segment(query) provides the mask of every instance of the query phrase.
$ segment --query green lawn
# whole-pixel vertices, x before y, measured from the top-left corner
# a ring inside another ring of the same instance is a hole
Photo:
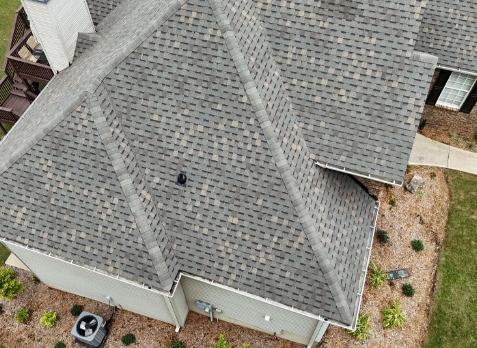
[[[3,265],[10,254],[10,252],[1,242],[0,245],[0,266],[2,266]]]
[[[434,304],[428,336],[425,347],[430,348],[444,347],[455,348],[477,347],[477,176],[457,172],[449,171],[450,206],[447,227],[447,234],[438,270],[438,283],[434,298]]]
[[[10,35],[12,25],[14,17],[15,12],[21,5],[21,0],[0,0],[0,67],[3,67],[3,64]],[[0,79],[5,75],[2,69],[0,69]]]

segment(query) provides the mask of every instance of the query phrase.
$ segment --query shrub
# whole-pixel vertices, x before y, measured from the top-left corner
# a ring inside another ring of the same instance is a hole
[[[394,185],[386,183],[385,186],[386,189],[389,190],[393,188],[394,186]]]
[[[125,346],[129,346],[130,345],[136,341],[135,335],[131,333],[124,335],[121,340],[122,342]]]
[[[172,344],[166,347],[169,348],[186,348],[185,344],[183,342],[176,340],[174,340]]]
[[[406,318],[402,310],[398,301],[394,301],[391,307],[386,307],[382,309],[383,317],[383,325],[385,329],[391,329],[397,327],[401,328],[405,326],[406,322]]]
[[[406,173],[410,173],[413,169],[413,166],[408,164],[406,168]]]
[[[378,288],[387,280],[387,276],[382,267],[382,266],[374,264],[375,263],[370,263],[369,267],[370,271],[368,274],[368,277],[371,283],[372,287],[377,289]]]
[[[402,291],[405,296],[409,297],[413,297],[415,293],[415,291],[411,284],[410,284],[407,283],[402,285]]]
[[[468,148],[472,150],[476,148],[476,144],[472,142],[469,142],[467,145]]]
[[[83,306],[75,304],[71,309],[70,312],[72,316],[78,316],[82,313],[83,309]]]
[[[20,323],[24,323],[29,319],[30,315],[28,310],[26,309],[19,309],[15,314],[15,319]]]
[[[389,202],[389,204],[391,205],[391,209],[392,208],[396,206],[396,200],[394,196],[395,195],[391,195]]]
[[[15,278],[15,274],[13,270],[9,268],[0,268],[0,298],[2,298],[10,300],[14,300],[14,298],[18,293],[24,289],[24,285]]]
[[[40,319],[39,323],[49,329],[50,328],[51,328],[56,324],[57,320],[57,313],[52,311],[51,311],[43,314],[43,315]]]
[[[433,180],[437,177],[436,176],[435,172],[431,172],[430,175],[431,180]]]
[[[253,348],[251,346],[247,344],[243,344],[243,348]]]
[[[412,248],[416,251],[420,251],[424,250],[424,246],[422,241],[420,240],[412,240],[411,243]]]
[[[389,241],[389,237],[387,231],[382,230],[378,230],[376,234],[377,239],[378,239],[381,244],[385,244]]]
[[[362,313],[360,313],[358,317],[357,325],[355,331],[346,331],[350,334],[359,340],[366,340],[370,338],[371,328],[370,317],[372,317],[368,314]]]
[[[54,348],[66,348],[66,345],[62,342],[60,341],[55,344]]]
[[[220,334],[220,335],[217,342],[216,346],[211,348],[231,348],[227,343],[223,334]]]
[[[427,121],[427,120],[424,119],[423,121],[422,119],[418,127],[419,130],[423,130],[426,125]]]

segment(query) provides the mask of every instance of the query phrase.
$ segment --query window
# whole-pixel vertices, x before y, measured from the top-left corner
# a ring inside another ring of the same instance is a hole
[[[465,100],[467,96],[471,90],[477,78],[477,77],[456,72],[452,72],[452,73],[448,80],[437,101],[437,104],[459,109],[460,109]]]

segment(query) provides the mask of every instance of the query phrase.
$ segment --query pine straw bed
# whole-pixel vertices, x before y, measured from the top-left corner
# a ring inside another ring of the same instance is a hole
[[[425,195],[422,199],[417,193],[413,195],[401,188],[394,188],[388,191],[381,184],[377,187],[381,204],[378,228],[388,231],[392,241],[384,246],[375,241],[371,260],[382,265],[388,270],[406,267],[412,269],[413,274],[411,278],[390,283],[377,290],[371,289],[367,284],[363,300],[362,311],[372,314],[373,335],[369,341],[363,342],[357,341],[342,329],[331,326],[319,347],[420,347],[426,336],[437,264],[447,216],[448,196],[447,186],[443,172],[439,168],[414,168],[412,174],[406,176],[405,183],[417,172],[428,182],[424,189]],[[74,344],[70,331],[76,319],[69,312],[74,304],[82,304],[85,310],[107,317],[108,308],[105,304],[50,288],[41,283],[37,284],[31,280],[31,273],[20,270],[15,270],[18,277],[26,286],[26,290],[19,294],[15,301],[0,300],[4,311],[0,316],[0,341],[6,348],[37,347],[53,347],[56,342],[61,340],[69,347],[81,347]],[[231,347],[241,347],[245,342],[256,348],[297,348],[303,346],[280,339],[276,339],[272,336],[221,321],[210,323],[207,317],[191,312],[183,329],[176,334],[173,326],[123,310],[118,309],[106,348],[121,347],[121,337],[130,332],[135,334],[137,341],[132,347],[140,348],[166,347],[175,339],[182,340],[188,348],[202,348],[214,345],[219,335],[223,333]],[[399,299],[408,318],[408,323],[404,329],[382,330],[380,308],[391,303],[393,299]],[[49,330],[39,325],[39,319],[43,313],[50,310],[57,311],[59,319],[55,327]],[[31,319],[25,324],[20,324],[15,321],[14,312],[21,308],[28,308],[31,313]],[[402,295],[400,287],[403,282],[411,282],[417,292],[413,298],[407,298]],[[410,246],[410,241],[417,238],[424,242],[425,250],[419,253],[414,252]],[[391,195],[395,195],[396,207],[390,210],[388,202]],[[430,179],[430,172],[436,173],[435,180]]]
[[[412,194],[403,188],[395,187],[387,191],[383,184],[379,194],[381,205],[376,230],[386,230],[391,241],[382,246],[375,238],[370,262],[380,264],[387,270],[410,268],[413,273],[412,277],[386,283],[380,289],[372,289],[367,282],[360,311],[371,314],[372,336],[368,341],[358,341],[342,329],[330,326],[320,346],[324,348],[353,347],[370,347],[374,348],[395,347],[422,347],[427,334],[432,304],[432,297],[436,280],[436,271],[442,244],[445,234],[449,196],[445,175],[441,169],[429,167],[415,167],[404,179],[406,185],[415,173],[421,175],[426,182],[423,198],[418,193]],[[381,309],[391,304],[393,300],[399,300],[407,319],[407,325],[402,329],[383,330]],[[415,296],[410,298],[402,295],[401,285],[405,283],[411,283],[415,290]],[[413,251],[410,244],[413,239],[423,240],[425,250],[418,252]],[[389,203],[391,195],[395,196],[396,206],[391,209]],[[430,173],[435,173],[435,178],[431,180]]]

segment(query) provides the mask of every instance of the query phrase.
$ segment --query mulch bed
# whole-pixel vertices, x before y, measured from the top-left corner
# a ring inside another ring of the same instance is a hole
[[[386,230],[391,240],[382,246],[375,238],[370,262],[382,265],[385,270],[394,270],[404,268],[410,268],[413,274],[411,277],[386,283],[379,289],[372,289],[367,281],[360,311],[371,314],[372,335],[368,341],[359,341],[340,328],[330,326],[319,347],[327,348],[352,347],[386,348],[391,347],[410,348],[421,347],[427,335],[439,257],[444,237],[447,218],[449,195],[444,171],[438,168],[426,167],[416,167],[403,179],[406,185],[415,174],[421,175],[427,183],[421,193],[410,194],[403,186],[386,189],[382,184],[378,199],[381,203],[377,225],[377,230]],[[381,309],[391,304],[393,300],[399,300],[407,319],[407,325],[402,329],[383,330]],[[410,282],[416,291],[414,297],[407,297],[402,294],[401,285]],[[423,240],[425,250],[418,252],[413,251],[410,244],[413,239]],[[397,205],[392,209],[389,203],[393,195]],[[436,175],[431,180],[431,173]]]

